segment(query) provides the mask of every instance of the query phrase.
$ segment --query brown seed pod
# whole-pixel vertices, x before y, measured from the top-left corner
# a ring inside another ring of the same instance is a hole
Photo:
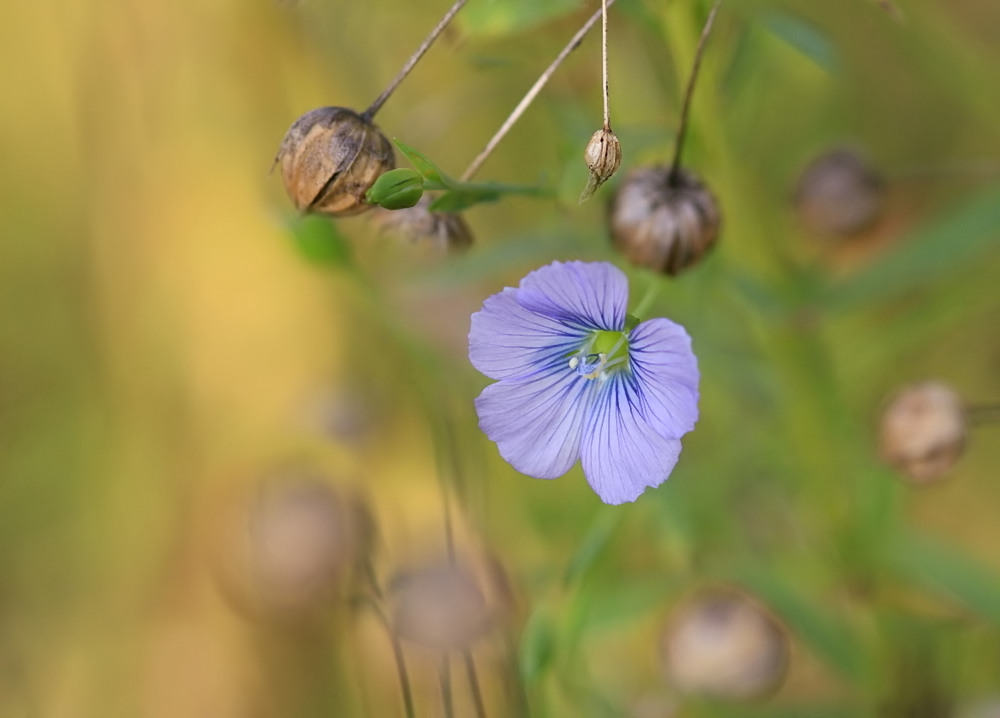
[[[393,626],[399,635],[419,645],[444,650],[468,648],[494,626],[498,616],[497,607],[488,600],[473,572],[460,566],[441,564],[399,574],[390,582],[389,591],[393,604]]]
[[[219,523],[220,537],[216,559],[217,574],[226,595],[234,601],[239,609],[255,617],[302,618],[327,605],[339,584],[349,576],[354,566],[369,553],[374,528],[370,515],[359,499],[336,491],[322,477],[306,472],[293,471],[268,478],[235,501]]]
[[[581,202],[591,197],[600,186],[616,173],[621,163],[622,153],[620,141],[612,130],[607,126],[594,133],[585,149],[584,158],[590,173],[587,184],[580,197]]]
[[[941,382],[926,382],[908,387],[895,396],[882,415],[880,436],[881,454],[884,460],[896,468],[915,483],[924,484],[932,482],[944,476],[962,455],[965,444],[967,417],[962,401],[954,390]]]
[[[370,207],[363,196],[381,174],[395,167],[395,159],[391,143],[371,121],[348,108],[336,107],[323,107],[308,112],[295,121],[286,134],[275,160],[280,165],[283,181],[288,194],[298,210],[341,216],[359,213]]]
[[[428,208],[431,200],[425,194],[414,207],[392,210],[379,208],[376,218],[381,230],[406,242],[445,252],[465,249],[473,244],[473,235],[468,225],[460,214],[447,212],[431,212]]]
[[[856,151],[845,148],[838,148],[821,155],[808,164],[799,177],[794,196],[794,202],[801,221],[809,230],[822,234],[847,237],[859,234],[873,225],[883,211],[885,197],[884,181],[871,165]]]
[[[647,267],[673,276],[698,263],[718,238],[721,217],[715,197],[692,172],[682,169],[673,172],[666,166],[634,168],[628,172],[609,203],[608,220],[613,245],[634,264]]]
[[[748,597],[737,591],[726,589],[715,589],[696,596],[674,614],[662,637],[663,667],[669,682],[680,692],[733,700],[753,699],[773,691],[784,677],[789,659],[788,639],[783,628],[769,613]]]

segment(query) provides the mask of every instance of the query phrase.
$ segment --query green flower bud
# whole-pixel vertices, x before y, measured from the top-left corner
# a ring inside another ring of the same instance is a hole
[[[409,208],[415,206],[423,195],[424,181],[422,176],[413,169],[405,168],[397,168],[384,173],[379,177],[365,195],[366,201],[371,204],[376,204],[391,210]]]

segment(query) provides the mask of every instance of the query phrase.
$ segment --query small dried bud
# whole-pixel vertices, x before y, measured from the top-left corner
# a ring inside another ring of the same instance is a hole
[[[671,684],[681,692],[734,700],[750,699],[761,696],[775,689],[784,677],[789,658],[788,642],[784,631],[777,621],[750,599],[734,591],[716,590],[697,597],[675,614],[663,637],[663,654],[665,671]]]
[[[374,124],[352,110],[340,107],[324,107],[310,111],[296,120],[286,134],[275,161],[280,164],[283,181],[287,192],[297,209],[337,216],[356,214],[369,208],[363,196],[383,172],[394,168],[395,160],[391,143]]]
[[[966,414],[961,399],[950,387],[938,382],[927,382],[906,388],[896,396],[884,411],[881,422],[881,452],[883,459],[916,483],[928,483],[942,477],[960,457],[964,449],[966,432]]]
[[[882,179],[863,157],[851,149],[838,148],[824,154],[813,160],[803,171],[798,181],[794,201],[801,220],[807,228],[823,234],[847,237],[860,233],[871,226],[882,212],[884,201],[884,184]]]
[[[602,184],[615,174],[621,163],[622,155],[621,144],[614,132],[606,126],[593,134],[585,150],[584,156],[590,175],[587,184],[580,197],[580,203],[590,198]]]
[[[222,526],[223,538],[217,567],[226,592],[242,608],[255,615],[295,616],[307,614],[326,604],[337,585],[368,550],[372,531],[371,518],[358,500],[340,495],[323,480],[306,474],[276,477],[259,486],[235,505]]]
[[[698,263],[715,242],[718,236],[721,219],[717,203],[713,195],[692,172],[681,169],[674,173],[668,166],[634,168],[628,172],[609,204],[608,219],[613,245],[634,264],[647,267],[673,276]]]
[[[473,243],[473,236],[470,228],[460,214],[444,212],[431,212],[428,208],[431,201],[425,194],[414,207],[392,210],[379,209],[377,217],[381,230],[404,241],[417,245],[426,246],[433,250],[445,252],[465,249]]]
[[[390,592],[394,603],[393,624],[399,635],[417,644],[436,649],[454,649],[467,648],[493,627],[497,611],[488,602],[484,593],[471,573],[457,566],[441,565],[399,575],[390,583]]]

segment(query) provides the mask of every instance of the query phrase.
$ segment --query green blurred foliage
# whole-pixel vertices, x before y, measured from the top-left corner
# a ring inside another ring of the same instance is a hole
[[[449,211],[464,210],[478,243],[458,257],[428,257],[384,238],[366,218],[295,217],[267,165],[293,118],[318,105],[368,106],[446,8],[427,3],[61,1],[0,7],[2,192],[0,262],[0,716],[403,716],[394,652],[363,575],[309,620],[267,620],[241,609],[223,584],[225,507],[285,461],[320,466],[335,486],[360,493],[377,525],[371,569],[379,582],[453,538],[461,554],[503,566],[510,594],[500,628],[450,665],[455,715],[474,715],[467,667],[474,664],[490,716],[622,716],[646,700],[677,716],[940,716],[1000,693],[1000,491],[996,427],[973,428],[964,456],[944,483],[909,486],[877,460],[876,425],[884,400],[903,384],[936,376],[973,404],[1000,398],[1000,9],[994,0],[900,1],[901,21],[872,1],[736,0],[722,5],[693,104],[685,160],[716,192],[725,215],[720,243],[703,264],[671,282],[626,265],[608,245],[603,205],[628,167],[670,160],[682,92],[708,2],[618,0],[609,18],[611,118],[624,149],[623,168],[586,206],[575,202],[586,177],[582,148],[601,122],[599,29],[584,40],[471,184],[455,180],[596,3],[473,0],[378,115],[382,131],[431,158]],[[670,481],[626,507],[601,506],[578,469],[551,483],[520,477],[478,431],[472,400],[485,383],[466,363],[468,317],[486,297],[546,262],[571,258],[614,261],[629,272],[634,306],[652,284],[663,284],[652,310],[688,327],[702,370],[701,418]],[[735,583],[758,597],[788,629],[793,648],[789,675],[776,693],[748,706],[680,697],[661,673],[658,644],[674,607],[701,587]],[[884,212],[873,228],[850,240],[817,236],[796,219],[790,200],[797,173],[816,153],[844,143],[864,149],[888,182]],[[405,646],[417,716],[442,714],[438,656]]]

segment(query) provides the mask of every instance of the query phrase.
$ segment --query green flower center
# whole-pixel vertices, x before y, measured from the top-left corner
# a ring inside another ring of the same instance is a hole
[[[569,359],[569,367],[587,379],[606,379],[610,373],[628,368],[629,346],[627,332],[600,330],[593,333],[584,344],[579,351],[571,355]]]

